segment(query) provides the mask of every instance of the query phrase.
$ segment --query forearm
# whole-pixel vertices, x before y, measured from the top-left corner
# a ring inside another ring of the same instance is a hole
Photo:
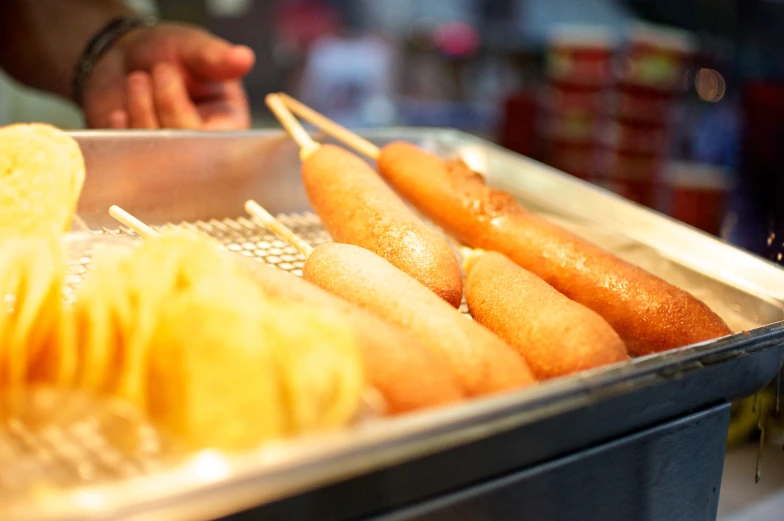
[[[121,0],[0,0],[0,67],[21,82],[33,87],[70,97],[75,65],[89,40],[114,17],[133,13]]]

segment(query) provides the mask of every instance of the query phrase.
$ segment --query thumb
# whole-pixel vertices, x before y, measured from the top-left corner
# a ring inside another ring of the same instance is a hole
[[[198,78],[210,81],[221,81],[239,79],[249,72],[255,62],[255,56],[252,50],[245,46],[233,45],[208,33],[194,32],[183,36],[179,48],[179,54],[183,65],[188,72]]]

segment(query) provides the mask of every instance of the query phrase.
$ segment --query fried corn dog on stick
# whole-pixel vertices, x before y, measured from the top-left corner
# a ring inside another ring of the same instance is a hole
[[[462,300],[462,276],[456,255],[444,238],[418,218],[366,162],[344,149],[333,145],[319,145],[314,143],[275,95],[269,95],[266,102],[301,147],[303,181],[310,202],[328,232],[336,242],[356,245],[365,248],[382,257],[426,286],[454,307],[459,307]]]
[[[379,173],[404,198],[447,232],[470,247],[498,251],[537,276],[571,299],[593,310],[605,319],[621,337],[632,355],[643,355],[679,347],[728,335],[733,333],[720,317],[692,295],[586,241],[526,210],[510,195],[486,186],[483,178],[461,161],[446,161],[409,143],[395,142],[380,149],[289,97],[281,94],[282,99],[293,112],[376,160]]]
[[[542,280],[497,252],[485,252],[474,259],[466,269],[466,299],[473,318],[513,345],[525,359],[538,379],[543,380],[629,360],[625,345],[608,323],[593,311],[567,298]]]

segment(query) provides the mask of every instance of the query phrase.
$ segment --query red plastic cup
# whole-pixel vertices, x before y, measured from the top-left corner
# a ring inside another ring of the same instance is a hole
[[[505,101],[502,120],[500,126],[500,132],[499,141],[501,145],[523,155],[534,156],[537,148],[536,131],[536,118],[537,110],[535,96],[532,92],[520,91],[513,94]]]
[[[545,62],[545,73],[548,78],[564,83],[579,85],[608,85],[614,81],[613,62],[617,45],[610,31],[603,27],[584,25],[561,25],[553,28],[548,35],[548,43]]]
[[[733,184],[729,174],[723,167],[708,164],[677,162],[673,162],[668,166],[667,179],[669,191],[669,208],[667,213],[672,217],[706,232],[719,236],[727,199]]]
[[[606,111],[608,103],[608,91],[604,88],[592,86],[578,86],[556,82],[551,82],[543,88],[540,97],[540,106],[549,113],[565,115],[576,115],[594,117],[602,116]]]
[[[620,71],[620,81],[626,84],[643,85],[666,91],[685,91],[685,76],[689,60],[696,48],[695,40],[691,33],[677,29],[647,24],[638,24],[630,32],[627,38],[627,47]]]
[[[615,95],[611,98],[610,111],[616,119],[623,121],[664,125],[668,124],[678,99],[673,93],[659,90],[643,86],[620,84],[615,91]]]
[[[667,125],[614,120],[605,125],[601,134],[600,141],[605,147],[623,152],[635,154],[666,154],[669,148],[670,137]]]
[[[538,130],[539,135],[546,139],[558,142],[565,142],[577,144],[593,143],[597,142],[604,129],[605,123],[604,119],[591,114],[572,113],[568,114],[544,113],[539,117]]]

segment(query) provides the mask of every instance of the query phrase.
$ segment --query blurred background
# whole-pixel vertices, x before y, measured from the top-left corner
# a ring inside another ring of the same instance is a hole
[[[253,47],[259,64],[246,80],[256,127],[276,126],[262,100],[269,91],[284,90],[348,126],[430,126],[458,128],[496,142],[775,260],[783,253],[772,218],[779,208],[772,194],[780,193],[781,115],[784,111],[783,63],[781,59],[784,4],[781,0],[156,0],[137,0],[128,2],[160,17],[196,23],[231,41]],[[23,89],[0,77],[1,88],[0,121],[42,120],[75,129],[83,124],[74,107]]]
[[[268,92],[283,90],[350,127],[430,126],[462,129],[548,164],[776,261],[782,263],[784,223],[784,123],[784,0],[137,0],[130,3],[159,17],[196,23],[235,43],[246,44],[257,52],[257,65],[246,81],[256,127],[278,127],[262,101]],[[757,447],[744,442],[758,438],[759,411],[773,406],[771,398],[755,406],[752,400],[736,405],[730,445],[738,449],[728,455],[722,496],[721,519],[784,519],[784,462],[782,425],[763,462],[763,478],[759,486],[753,483]],[[0,76],[0,122],[40,120],[71,129],[83,126],[77,111],[68,104],[20,87]]]

